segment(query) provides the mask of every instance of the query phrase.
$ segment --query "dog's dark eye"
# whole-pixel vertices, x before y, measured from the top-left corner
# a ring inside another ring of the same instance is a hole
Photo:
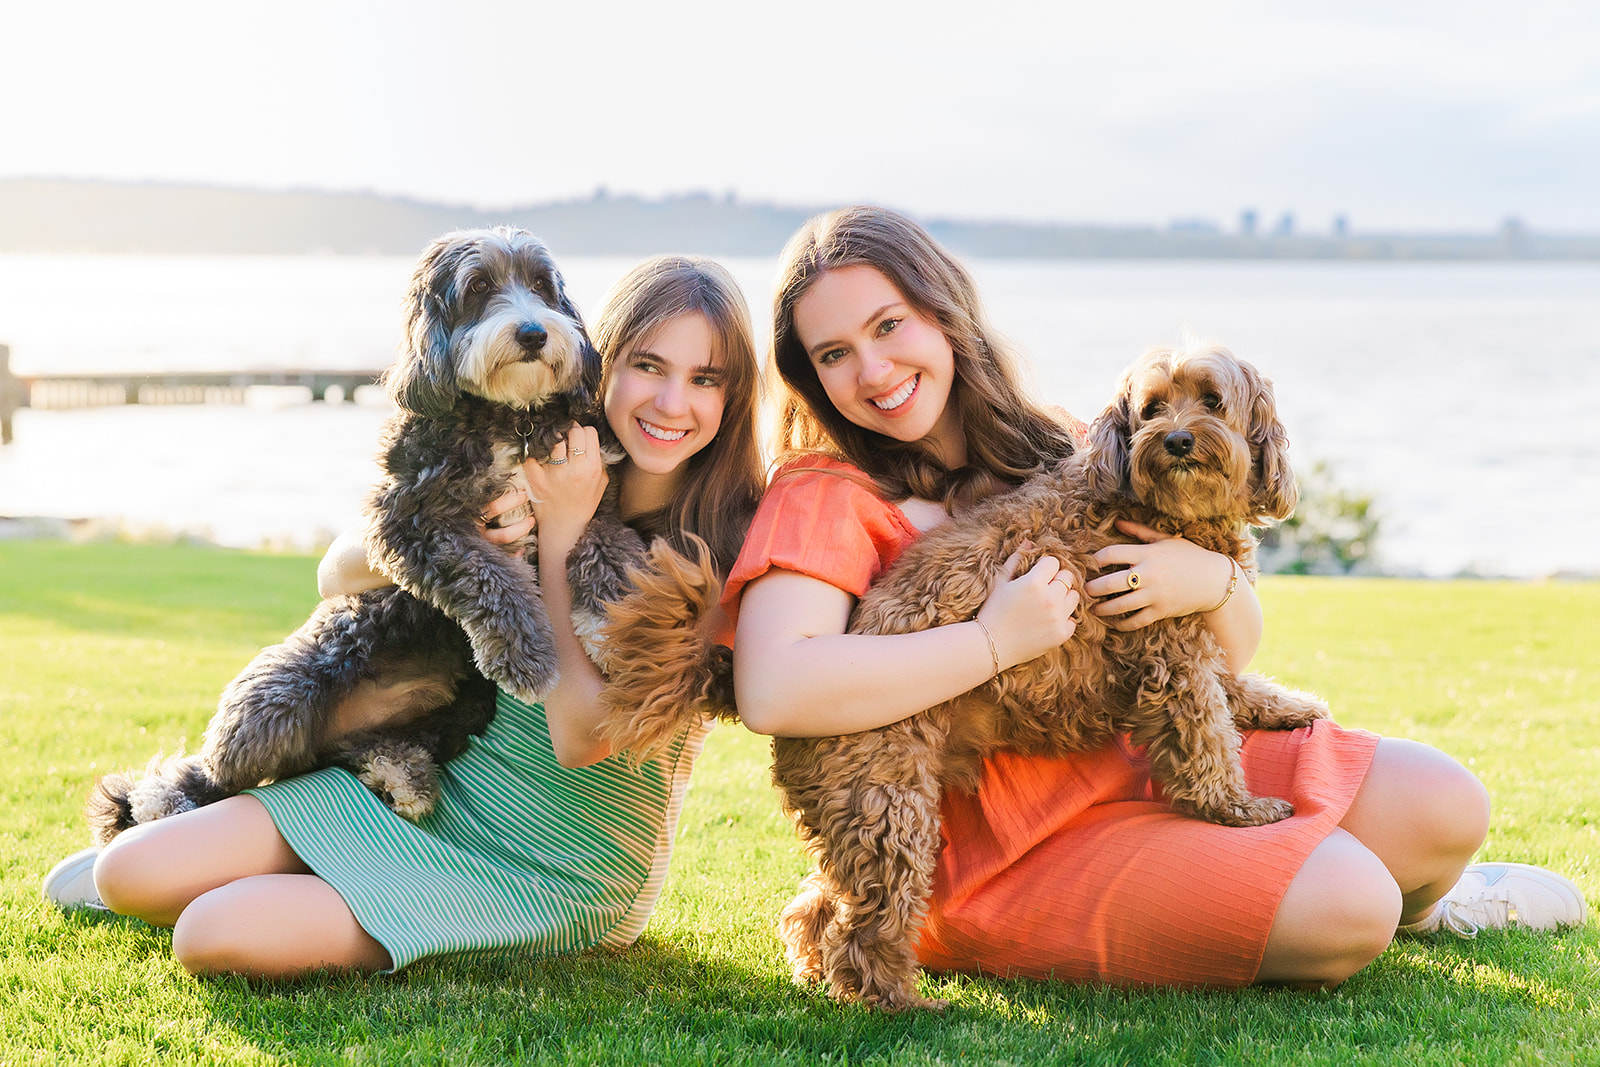
[[[488,291],[490,286],[488,280],[483,277],[479,276],[471,279],[468,286],[470,292],[477,294],[482,294]]]
[[[1163,405],[1161,400],[1153,399],[1146,402],[1141,411],[1140,418],[1147,420],[1153,418],[1162,409]]]
[[[1219,411],[1222,407],[1222,401],[1219,395],[1215,393],[1207,393],[1202,398],[1203,402],[1208,409],[1212,411]]]

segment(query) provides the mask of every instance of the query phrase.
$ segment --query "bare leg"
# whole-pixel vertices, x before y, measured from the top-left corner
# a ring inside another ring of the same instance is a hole
[[[311,874],[270,874],[245,877],[199,896],[179,917],[173,933],[173,954],[193,974],[239,973],[262,977],[292,977],[322,968],[376,971],[392,966],[388,952],[360,926],[347,904],[332,886]]]
[[[280,977],[325,967],[377,970],[390,966],[388,952],[361,928],[339,894],[311,872],[284,840],[263,805],[252,796],[238,795],[198,809],[129,829],[107,846],[95,864],[95,880],[104,903],[118,913],[136,916],[154,925],[176,925],[173,943],[175,956],[193,973],[235,972]]]
[[[1489,796],[1477,778],[1449,756],[1427,745],[1403,739],[1381,739],[1367,775],[1341,825],[1384,862],[1404,896],[1400,923],[1420,920],[1454,886],[1486,836],[1489,818]]]
[[[1336,829],[1308,857],[1283,898],[1269,934],[1257,981],[1289,984],[1307,989],[1335,986],[1377,958],[1391,941],[1400,915],[1402,894],[1382,861],[1347,831]]]
[[[1487,792],[1473,775],[1444,753],[1415,741],[1387,738],[1380,741],[1367,775],[1339,829],[1314,850],[1286,893],[1272,928],[1258,979],[1315,987],[1333,985],[1354,974],[1383,951],[1398,924],[1422,918],[1455,883],[1486,835],[1489,813]]]
[[[309,869],[289,847],[262,804],[252,796],[239,795],[187,812],[134,827],[117,836],[101,853],[95,865],[95,881],[104,903],[113,911],[143,919],[153,925],[171,926],[196,897],[241,878],[263,874],[309,874]]]

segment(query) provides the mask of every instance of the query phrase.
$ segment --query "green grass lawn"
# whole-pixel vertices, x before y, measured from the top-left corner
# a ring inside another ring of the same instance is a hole
[[[635,949],[550,960],[426,961],[393,978],[331,977],[279,985],[189,978],[171,959],[168,934],[129,920],[57,912],[39,897],[38,880],[56,859],[88,842],[79,809],[96,773],[142,764],[154,751],[196,745],[220,689],[255,651],[299,625],[314,602],[314,560],[187,547],[0,542],[0,1067],[21,1064],[783,1063],[1392,1064],[1600,1063],[1600,920],[1565,936],[1487,933],[1474,942],[1401,943],[1333,993],[1118,991],[1024,981],[931,978],[926,988],[953,1003],[945,1015],[879,1016],[789,984],[772,924],[806,865],[767,781],[765,743],[735,727],[715,731],[695,775],[664,902]],[[1600,765],[1600,585],[1270,578],[1260,586],[1270,625],[1258,668],[1328,697],[1340,722],[1433,743],[1468,763],[1489,787],[1497,809],[1484,856],[1556,866],[1600,906],[1595,766]]]

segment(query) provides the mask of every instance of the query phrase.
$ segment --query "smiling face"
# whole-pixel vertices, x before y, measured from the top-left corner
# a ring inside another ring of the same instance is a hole
[[[724,408],[724,384],[716,334],[703,314],[688,313],[669,320],[648,337],[619,354],[605,392],[604,407],[607,420],[638,472],[660,478],[680,475],[682,465],[712,442],[720,426]]]
[[[794,304],[794,328],[829,401],[850,423],[902,442],[926,441],[949,466],[960,465],[966,457],[959,416],[950,401],[955,379],[954,354],[949,340],[934,323],[917,312],[890,280],[873,266],[855,265],[832,269],[818,277]]]

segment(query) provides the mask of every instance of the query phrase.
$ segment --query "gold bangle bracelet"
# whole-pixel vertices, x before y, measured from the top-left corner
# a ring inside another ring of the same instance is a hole
[[[1208,614],[1219,610],[1228,603],[1233,595],[1242,572],[1237,561],[1230,559],[1231,573],[1230,580],[1223,598],[1214,606],[1204,610],[1202,614]]]
[[[991,679],[1001,672],[1000,662],[995,644],[991,634],[981,620],[974,617],[973,621],[977,623],[984,635],[990,652],[994,669]]]

